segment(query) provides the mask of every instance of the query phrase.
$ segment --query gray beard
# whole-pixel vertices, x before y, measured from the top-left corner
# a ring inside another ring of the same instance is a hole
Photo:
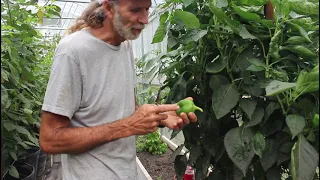
[[[140,35],[135,35],[131,32],[131,28],[126,28],[122,22],[122,20],[118,12],[117,8],[115,8],[115,16],[113,20],[113,25],[118,34],[122,37],[127,40],[134,40],[138,38],[139,36]]]

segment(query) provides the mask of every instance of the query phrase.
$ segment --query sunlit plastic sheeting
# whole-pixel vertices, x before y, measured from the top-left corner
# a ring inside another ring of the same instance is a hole
[[[148,60],[149,59],[155,56],[155,51],[162,53],[167,51],[167,38],[166,38],[160,43],[152,44],[153,37],[159,25],[159,16],[158,16],[155,18],[150,22],[149,23],[142,32],[138,39],[132,41],[134,57],[140,59],[143,55],[148,53],[149,51],[150,53],[150,55],[148,56]]]

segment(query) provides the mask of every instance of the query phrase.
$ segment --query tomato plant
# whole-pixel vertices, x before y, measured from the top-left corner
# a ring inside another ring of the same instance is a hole
[[[46,85],[48,80],[52,54],[58,39],[47,39],[38,31],[34,28],[43,18],[60,12],[60,8],[48,2],[45,6],[38,6],[32,1],[25,1],[1,0],[1,18],[2,22],[1,33],[1,122],[1,130],[4,142],[2,152],[4,160],[4,168],[3,172],[9,172],[11,176],[18,177],[19,175],[15,167],[10,164],[15,161],[29,148],[39,146],[38,137],[38,130],[40,123],[40,111],[43,97],[45,93]],[[37,11],[31,11],[32,8]]]
[[[176,174],[180,180],[188,163],[196,168],[196,179],[280,179],[281,167],[288,169],[293,179],[313,179],[319,160],[319,129],[314,126],[313,119],[319,112],[319,14],[318,10],[319,2],[306,0],[299,1],[293,0],[271,0],[273,11],[273,19],[268,19],[265,14],[265,5],[270,1],[264,0],[169,0],[159,7],[163,9],[171,8],[160,16],[160,25],[153,38],[153,43],[161,42],[167,34],[168,40],[168,53],[163,53],[148,62],[148,69],[160,69],[159,74],[166,77],[164,85],[159,89],[170,88],[169,94],[164,97],[166,103],[174,103],[189,96],[193,97],[195,104],[203,108],[204,112],[195,112],[198,116],[198,122],[187,126],[180,131],[172,132],[172,138],[178,133],[182,132],[185,138],[184,146],[190,151],[190,157],[187,161],[186,156],[176,156],[175,161]],[[208,167],[213,167],[212,173],[207,177]]]

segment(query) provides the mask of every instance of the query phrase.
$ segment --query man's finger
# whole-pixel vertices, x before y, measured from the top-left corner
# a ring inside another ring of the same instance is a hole
[[[157,113],[161,113],[171,111],[175,111],[179,109],[179,106],[176,104],[166,104],[162,105],[154,106],[154,112]]]
[[[189,119],[187,115],[188,114],[182,113],[181,112],[180,116],[182,119],[184,124],[189,124]]]
[[[192,97],[188,97],[184,99],[192,100],[193,102],[193,98]]]
[[[196,117],[195,113],[191,112],[189,114],[188,112],[188,117],[190,121],[194,123],[195,122],[197,121],[197,115]]]
[[[155,115],[155,119],[156,121],[160,121],[164,120],[168,118],[168,114],[163,113],[161,114],[157,114]]]

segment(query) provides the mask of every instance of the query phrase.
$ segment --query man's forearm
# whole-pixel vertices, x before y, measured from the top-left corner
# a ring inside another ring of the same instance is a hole
[[[102,144],[110,142],[121,138],[128,137],[134,135],[127,121],[129,118],[124,118],[126,119],[119,120],[113,123],[100,125],[93,127],[86,127],[72,128],[68,127],[62,128],[57,129],[51,139],[44,140],[45,145],[47,153],[53,154],[74,153],[82,153]]]

